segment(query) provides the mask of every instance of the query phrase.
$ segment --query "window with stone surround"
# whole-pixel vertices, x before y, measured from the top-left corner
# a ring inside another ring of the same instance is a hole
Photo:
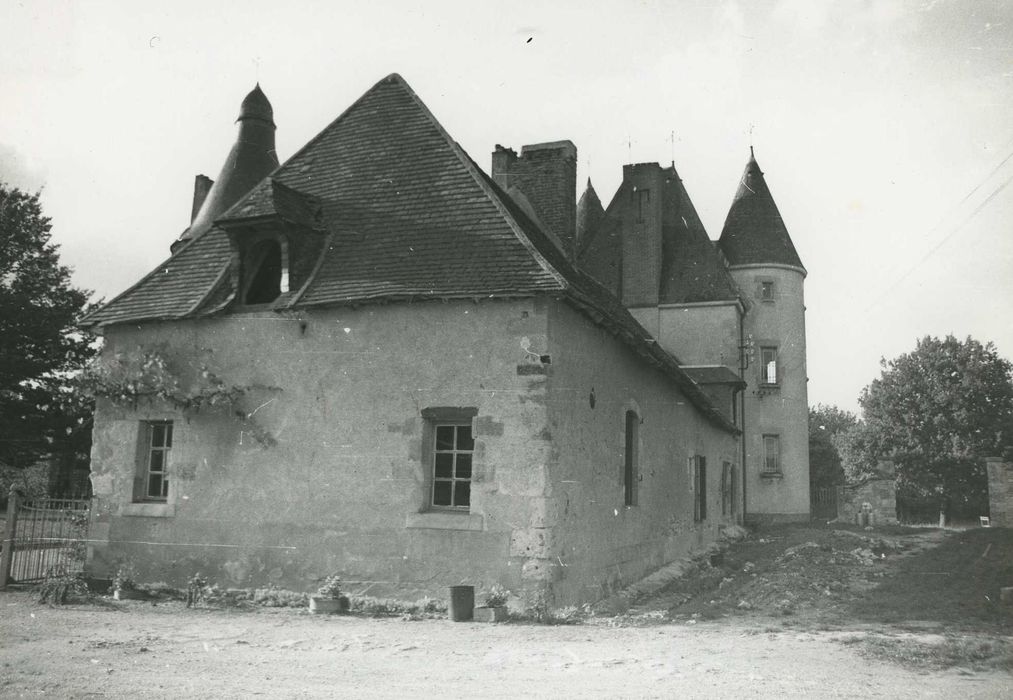
[[[141,445],[135,488],[134,501],[166,502],[169,482],[168,466],[173,437],[173,421],[143,421],[140,427]]]
[[[473,476],[474,442],[472,419],[478,412],[473,408],[437,408],[426,408],[421,412],[426,420],[426,456],[430,482],[428,506],[436,510],[469,511],[471,504],[471,488]]]
[[[764,434],[762,438],[763,440],[763,460],[761,473],[772,475],[781,473],[780,437],[776,434]]]

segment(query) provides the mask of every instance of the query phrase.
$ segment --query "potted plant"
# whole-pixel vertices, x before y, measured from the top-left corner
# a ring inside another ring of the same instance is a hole
[[[495,622],[502,621],[507,619],[507,614],[506,601],[510,593],[497,584],[492,587],[484,596],[484,605],[475,608],[473,619],[477,622]]]
[[[131,600],[142,599],[144,596],[142,592],[138,590],[134,577],[134,571],[132,566],[128,565],[121,565],[117,570],[114,576],[112,583],[113,596],[115,600]]]
[[[347,611],[349,603],[347,597],[341,595],[341,578],[336,574],[332,574],[325,579],[318,589],[316,594],[309,597],[309,611],[314,614],[323,614]]]

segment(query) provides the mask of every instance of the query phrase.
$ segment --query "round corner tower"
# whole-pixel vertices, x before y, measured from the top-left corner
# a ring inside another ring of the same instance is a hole
[[[808,520],[810,500],[804,282],[806,273],[752,151],[723,228],[718,245],[741,292],[745,309],[742,325],[742,377],[747,383],[742,404],[743,452],[743,484],[746,519],[756,521]]]

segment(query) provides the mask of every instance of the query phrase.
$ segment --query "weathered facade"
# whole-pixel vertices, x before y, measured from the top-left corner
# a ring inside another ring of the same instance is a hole
[[[740,459],[747,520],[808,520],[810,503],[807,382],[803,284],[806,273],[756,161],[751,155],[741,179],[719,241],[711,242],[674,166],[665,168],[654,162],[624,166],[623,181],[606,210],[589,183],[578,211],[577,264],[614,293],[660,345],[679,358],[686,370],[722,370],[741,379],[742,393],[730,396],[734,418],[743,432]]]
[[[173,257],[88,319],[105,334],[104,363],[122,368],[124,357],[156,357],[173,390],[110,394],[97,403],[92,461],[95,507],[89,567],[99,576],[128,563],[144,578],[181,582],[198,570],[225,586],[277,585],[305,591],[329,573],[340,572],[352,590],[408,598],[437,594],[450,585],[503,586],[525,600],[560,605],[592,601],[717,538],[721,528],[739,522],[754,484],[742,469],[755,459],[748,425],[743,442],[741,391],[752,381],[738,365],[749,303],[738,297],[737,268],[707,257],[707,281],[701,282],[692,256],[675,272],[617,235],[596,244],[625,246],[636,263],[584,256],[587,225],[613,226],[616,219],[575,198],[576,148],[566,140],[495,152],[489,177],[453,141],[399,76],[385,78],[280,167],[272,170],[274,115],[259,87],[243,102],[239,137],[216,184],[198,177],[191,225],[173,246]],[[670,237],[672,222],[697,217],[682,186],[659,169],[635,167],[636,175],[669,184],[640,240],[657,251],[716,250],[698,235]],[[797,516],[794,471],[764,508]],[[628,280],[656,269],[655,281],[638,282],[636,304],[608,275]],[[792,268],[778,292],[801,305],[801,272]],[[211,383],[214,401],[196,402],[194,391]],[[237,196],[233,183],[253,178],[252,190]],[[146,386],[144,377],[123,386]]]

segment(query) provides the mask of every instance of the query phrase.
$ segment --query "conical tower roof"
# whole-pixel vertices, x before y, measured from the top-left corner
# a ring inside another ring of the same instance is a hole
[[[788,265],[804,269],[751,148],[750,156],[724,225],[718,244],[730,265],[769,264]]]
[[[588,178],[586,190],[581,196],[577,204],[576,215],[576,237],[578,248],[586,234],[595,228],[604,216],[604,208],[589,178]]]
[[[174,245],[174,249],[182,242],[199,236],[207,231],[213,222],[276,168],[279,164],[275,148],[275,128],[272,106],[258,84],[242,101],[238,121],[237,137],[218,176],[190,226],[186,229]]]

